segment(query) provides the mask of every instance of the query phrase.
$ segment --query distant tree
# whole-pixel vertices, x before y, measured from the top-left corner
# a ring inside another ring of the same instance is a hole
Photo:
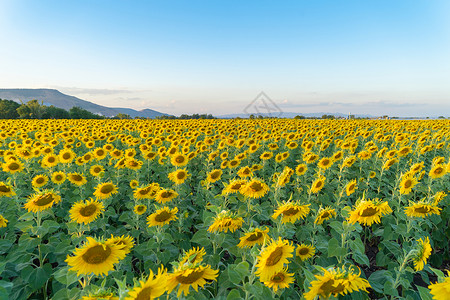
[[[43,102],[39,103],[39,101],[35,99],[34,99],[32,100],[31,100],[26,103],[22,103],[17,109],[18,115],[19,113],[20,118],[41,119],[42,119],[43,115],[45,112],[45,108],[46,108],[43,104]]]
[[[440,119],[446,119],[444,118],[446,117],[442,116],[437,117]]]
[[[20,117],[17,111],[17,110],[20,106],[21,105],[15,102],[16,101],[8,100],[4,100],[0,99],[0,119],[16,119]]]
[[[298,115],[293,118],[295,119],[305,119],[305,116],[299,115]]]
[[[115,119],[131,119],[131,116],[127,114],[122,113],[118,113],[114,118]]]
[[[45,111],[43,115],[43,118],[46,119],[68,119],[71,117],[70,116],[69,112],[61,108],[56,107],[52,105],[50,106],[45,107]]]
[[[75,106],[69,110],[69,114],[71,119],[103,119],[104,117],[94,114],[82,108]]]

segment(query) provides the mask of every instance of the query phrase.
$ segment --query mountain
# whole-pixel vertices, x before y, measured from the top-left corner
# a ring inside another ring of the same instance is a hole
[[[0,89],[0,99],[13,100],[20,103],[20,101],[26,102],[30,100],[36,99],[40,101],[43,101],[44,105],[50,106],[51,105],[68,110],[75,106],[85,109],[93,113],[109,117],[113,117],[120,113],[127,114],[134,118],[135,117],[154,118],[159,116],[168,115],[151,109],[146,109],[138,111],[130,108],[114,108],[98,105],[88,101],[80,99],[76,97],[64,94],[57,90],[53,89]]]
[[[336,117],[348,118],[348,114],[338,113],[323,112],[313,113],[305,113],[283,112],[279,113],[281,114],[276,114],[272,113],[272,115],[265,113],[258,114],[258,115],[262,115],[264,117],[268,117],[275,116],[281,118],[293,118],[298,115],[303,116],[309,118],[313,117],[316,118],[320,118],[324,115],[332,115]],[[217,116],[215,117],[227,119],[228,118],[234,118],[238,117],[243,118],[248,118],[250,114],[241,113],[239,114],[229,114]],[[353,115],[358,118],[373,118],[374,116],[364,114],[364,115],[357,114]]]

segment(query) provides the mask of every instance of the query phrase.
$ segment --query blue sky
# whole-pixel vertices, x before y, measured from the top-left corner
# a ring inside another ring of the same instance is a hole
[[[171,114],[192,113],[239,113],[263,90],[283,111],[300,112],[342,112],[399,115],[450,115],[450,2],[443,0],[314,1],[310,0],[285,1],[46,1],[0,0],[0,88],[56,88],[61,91],[102,105],[154,109]]]

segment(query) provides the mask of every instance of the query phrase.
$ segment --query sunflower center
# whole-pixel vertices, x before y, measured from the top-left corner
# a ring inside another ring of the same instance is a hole
[[[97,150],[96,154],[98,155],[96,156],[103,156],[105,154],[104,150]]]
[[[178,172],[176,176],[178,180],[179,178],[180,180],[185,178],[185,173],[183,172]]]
[[[260,232],[255,232],[248,236],[247,241],[253,242],[258,240],[261,239],[262,235],[262,233]]]
[[[404,186],[406,188],[412,187],[411,186],[412,184],[411,179],[410,181],[409,179],[405,181]]]
[[[14,162],[9,165],[9,169],[14,171],[19,169],[20,168],[19,164],[18,164]]]
[[[94,173],[100,173],[101,172],[101,168],[97,167],[95,168],[94,169]]]
[[[365,217],[369,217],[374,215],[378,213],[378,210],[376,208],[370,207],[368,207],[364,209],[360,214],[360,216]]]
[[[141,205],[140,204],[137,208],[137,212],[138,211],[140,212],[144,210],[145,206]]]
[[[136,298],[136,300],[143,300],[152,299],[152,296],[151,298],[153,288],[151,287],[147,287],[143,289],[139,292],[139,293]]]
[[[353,183],[349,185],[348,190],[350,191],[354,190],[355,186],[355,184]]]
[[[80,209],[79,213],[84,217],[88,217],[93,215],[97,210],[97,206],[94,204],[90,204]]]
[[[38,206],[45,206],[49,204],[53,201],[54,201],[53,196],[50,194],[46,194],[44,195],[40,195],[37,200],[34,201],[34,204]]]
[[[65,159],[66,159],[66,160],[71,158],[71,155],[69,153],[65,153],[61,156]]]
[[[82,181],[83,179],[81,175],[75,174],[71,176],[72,180],[77,181]]]
[[[273,282],[280,283],[278,282],[283,282],[285,278],[284,274],[282,273],[278,273],[274,275],[271,280]]]
[[[266,266],[272,266],[276,264],[281,260],[283,252],[283,248],[281,247],[277,247],[269,256],[267,259],[266,264]]]
[[[300,249],[299,248],[298,253],[303,256],[308,254],[309,253],[309,249],[305,247],[304,247]]]
[[[217,179],[219,176],[219,172],[214,172],[211,174],[211,178],[213,179]]]
[[[441,167],[439,167],[434,170],[434,174],[439,175],[443,172],[443,168]]]
[[[36,183],[39,184],[41,184],[45,182],[45,179],[42,177],[40,177],[36,179]]]
[[[57,160],[53,157],[49,157],[48,160],[49,163],[53,163]]]
[[[202,278],[203,274],[204,274],[204,270],[194,270],[194,271],[189,273],[189,275],[185,276],[184,274],[180,275],[177,276],[176,279],[179,283],[184,284],[191,284]]]
[[[161,212],[155,216],[155,221],[160,222],[164,222],[171,218],[172,217],[172,213],[167,211],[163,211]]]
[[[414,208],[415,212],[421,213],[423,214],[427,213],[431,210],[430,208],[425,206],[420,206],[422,207],[418,207]]]
[[[0,188],[0,192],[5,193],[7,193],[11,191],[11,188],[7,186],[3,185],[1,185]]]
[[[242,184],[238,183],[234,184],[231,186],[232,191],[233,190],[239,190],[241,188]]]
[[[82,258],[86,263],[91,264],[100,264],[107,260],[110,255],[111,255],[111,250],[109,246],[105,245],[105,249],[102,245],[97,245],[87,250],[82,256]]]
[[[184,161],[184,157],[180,156],[177,156],[175,159],[176,162],[179,163],[183,163]]]
[[[323,283],[321,287],[319,288],[324,292],[322,293],[326,295],[335,294],[335,295],[341,293],[345,288],[342,284],[342,283],[335,284],[335,280],[333,279],[331,279],[324,283]]]
[[[329,217],[330,214],[327,210],[325,213],[324,211],[320,217],[323,219]]]
[[[322,181],[318,181],[315,185],[316,188],[321,188],[323,184],[323,182]]]
[[[292,207],[288,209],[283,211],[283,215],[285,216],[289,216],[296,215],[300,210],[300,209],[296,207]]]
[[[103,194],[107,194],[111,193],[114,189],[114,188],[111,184],[107,184],[107,185],[102,186],[100,190],[101,193]]]
[[[322,161],[322,165],[324,166],[328,166],[330,164],[330,160],[328,159],[326,159]]]
[[[55,176],[55,180],[57,181],[61,181],[63,178],[63,176],[58,174],[58,175]]]
[[[250,187],[253,191],[258,192],[262,190],[263,188],[262,184],[258,182],[254,182],[252,183],[251,183]]]

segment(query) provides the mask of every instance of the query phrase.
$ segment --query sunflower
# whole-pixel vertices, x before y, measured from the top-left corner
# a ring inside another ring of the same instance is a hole
[[[0,181],[0,197],[4,196],[7,197],[11,197],[17,194],[14,191],[12,186],[6,183]]]
[[[61,171],[57,171],[57,172],[52,173],[51,180],[53,183],[58,184],[58,185],[63,183],[66,179],[66,175],[65,173]]]
[[[420,162],[422,163],[417,163],[411,166],[410,169],[411,172],[416,173],[420,172],[424,166],[424,162]]]
[[[101,173],[104,172],[104,167],[100,165],[94,165],[90,167],[89,171],[91,175],[95,177],[100,176]]]
[[[23,163],[18,160],[8,160],[2,165],[4,173],[5,172],[8,172],[12,174],[22,171],[24,166]]]
[[[436,205],[427,203],[423,201],[418,201],[420,202],[410,204],[410,205],[405,208],[405,214],[410,217],[425,217],[434,214],[440,215],[441,208],[437,207]]]
[[[108,242],[98,241],[91,237],[87,237],[87,242],[82,247],[75,249],[72,256],[68,255],[65,261],[71,268],[68,270],[76,271],[78,276],[82,274],[87,275],[93,273],[96,275],[107,275],[109,271],[114,270],[114,264],[118,262],[126,256],[124,246],[115,244],[110,241]]]
[[[172,165],[179,167],[183,167],[184,166],[188,163],[188,159],[184,154],[180,153],[176,153],[171,157],[171,161]]]
[[[374,223],[380,223],[382,216],[393,212],[389,205],[387,201],[381,202],[378,198],[372,199],[374,200],[364,198],[358,200],[352,211],[349,212],[349,216],[347,220],[351,225],[357,222],[363,225],[370,226]]]
[[[123,246],[123,248],[122,248],[125,252],[125,254],[127,254],[131,252],[131,248],[135,245],[134,241],[132,237],[127,235],[128,236],[123,235],[119,237],[120,236],[114,237],[112,234],[111,237],[105,242],[115,244],[119,246]]]
[[[112,195],[117,193],[118,191],[118,189],[116,185],[115,185],[111,182],[107,182],[105,183],[101,183],[97,185],[93,194],[97,199],[107,199],[111,197]]]
[[[311,193],[318,193],[324,186],[324,182],[325,184],[326,177],[322,175],[319,175],[319,176],[312,184],[310,189]]]
[[[257,228],[249,232],[244,234],[245,235],[240,238],[240,241],[238,245],[236,245],[240,248],[248,247],[248,248],[252,247],[257,244],[260,245],[264,243],[264,242],[268,237],[269,228],[266,227],[264,230]]]
[[[318,162],[317,166],[322,169],[325,170],[332,166],[333,162],[333,160],[331,158],[325,157],[323,158]]]
[[[445,175],[446,173],[446,166],[445,166],[441,164],[438,164],[433,167],[432,168],[429,172],[429,176],[434,179],[439,178]]]
[[[60,162],[66,164],[70,163],[76,158],[76,154],[70,149],[63,149],[59,152],[58,157]]]
[[[385,170],[389,170],[390,167],[394,165],[394,164],[398,162],[398,159],[394,158],[392,158],[388,160],[383,164],[382,169]]]
[[[329,270],[322,268],[323,275],[315,275],[315,280],[310,282],[311,286],[308,292],[304,294],[305,300],[313,300],[317,297],[327,299],[332,295],[337,298],[340,294],[343,296],[352,292],[362,290],[366,292],[370,285],[366,279],[359,277],[360,273],[356,274],[350,269],[330,268]]]
[[[318,212],[316,217],[314,223],[319,225],[323,223],[325,221],[331,219],[331,218],[336,216],[336,212],[335,209],[328,207],[323,208],[321,207]]]
[[[438,192],[433,196],[434,200],[434,205],[438,205],[447,195],[445,192],[441,191],[439,192]],[[1,188],[1,183],[0,185],[0,190]],[[1,196],[1,192],[0,194]]]
[[[36,188],[39,188],[47,184],[49,180],[49,178],[45,175],[37,175],[33,178],[32,182],[32,186]]]
[[[104,159],[107,155],[108,153],[105,149],[101,148],[97,148],[93,150],[92,153],[96,160],[100,160]]]
[[[91,200],[80,201],[72,205],[72,207],[69,212],[71,220],[76,222],[79,224],[83,223],[88,224],[94,221],[104,210],[104,205],[96,200],[89,199]]]
[[[267,286],[267,287],[272,288],[276,293],[278,289],[281,289],[288,288],[290,284],[294,282],[293,273],[289,273],[287,272],[287,268],[283,268],[283,269],[277,272],[271,276],[268,280],[262,282]]]
[[[251,168],[247,166],[243,167],[237,172],[238,176],[242,178],[251,177],[253,176],[253,173]]]
[[[132,158],[127,158],[126,160],[125,158],[124,165],[125,167],[132,170],[138,170],[142,168],[143,162],[139,160]]]
[[[307,260],[309,258],[313,257],[315,253],[315,247],[311,245],[303,244],[301,244],[297,246],[296,251],[296,257],[298,257],[303,261]]]
[[[239,189],[240,193],[247,197],[256,198],[260,198],[264,196],[269,190],[269,187],[261,180],[255,178],[249,181]]]
[[[179,268],[175,269],[173,273],[168,275],[167,284],[167,290],[170,294],[178,285],[177,297],[179,298],[182,292],[185,296],[189,294],[189,288],[192,286],[196,292],[199,286],[202,287],[210,280],[216,280],[219,271],[212,269],[209,264],[205,266],[201,265],[195,266],[180,266]]]
[[[181,266],[192,264],[199,264],[203,261],[203,257],[206,253],[204,248],[202,246],[201,250],[199,247],[195,248],[195,247],[189,250],[190,251],[185,252],[182,258],[179,263],[180,267]]]
[[[154,275],[153,271],[151,269],[148,279],[144,281],[140,280],[138,285],[128,292],[128,296],[124,300],[148,300],[157,298],[164,294],[166,290],[167,281],[168,275],[167,277],[167,272],[164,267],[160,267],[157,274]]]
[[[420,239],[418,241],[417,252],[415,256],[413,258],[414,267],[416,271],[420,271],[423,270],[424,266],[427,262],[427,260],[430,255],[432,251],[432,250],[428,236],[424,240]]]
[[[342,164],[342,167],[345,167],[350,168],[356,161],[356,157],[354,156],[350,156],[345,158]]]
[[[295,172],[298,176],[301,176],[305,174],[307,170],[307,166],[304,164],[300,164],[296,167]]]
[[[134,198],[139,200],[144,199],[149,199],[153,198],[159,189],[159,185],[157,186],[153,184],[151,184],[140,188],[136,188],[133,193],[133,196]]]
[[[158,191],[155,196],[155,199],[158,203],[163,204],[167,202],[171,201],[176,198],[179,194],[173,190],[163,189],[162,189]]]
[[[26,204],[25,202],[24,208],[25,208],[30,212],[34,212],[34,213],[45,210],[60,202],[62,197],[58,195],[52,191],[46,190],[37,193],[29,197],[29,198]]]
[[[242,227],[243,223],[244,223],[243,218],[235,216],[234,214],[228,211],[223,210],[215,217],[214,218],[214,223],[209,226],[208,231],[211,232],[226,232],[228,231],[233,232]]]
[[[357,183],[356,179],[353,180],[347,183],[346,188],[345,186],[345,190],[348,197],[349,196],[355,192],[357,188]]]
[[[168,174],[168,178],[172,181],[177,185],[184,183],[188,176],[189,175],[186,169],[179,169],[175,171]]]
[[[86,177],[81,174],[77,173],[69,173],[67,177],[68,180],[72,183],[78,186],[81,186],[87,183],[87,181]]]
[[[8,221],[7,219],[2,216],[4,215],[0,215],[0,228],[8,226],[7,225]]]
[[[178,208],[176,207],[172,209],[172,210],[167,207],[164,207],[161,209],[156,210],[156,212],[152,214],[147,217],[147,223],[149,227],[156,226],[163,226],[170,223],[170,221],[178,219],[176,215],[177,211],[178,213]]]
[[[137,188],[139,185],[139,181],[137,180],[131,180],[129,184],[129,186],[133,189]]]
[[[289,201],[287,202],[283,202],[283,204],[278,206],[278,208],[277,208],[272,216],[273,219],[277,219],[281,214],[281,222],[284,223],[295,223],[297,220],[302,219],[310,212],[310,207],[309,209],[310,204],[304,205],[300,205]]]
[[[221,177],[223,173],[223,171],[219,169],[215,169],[211,171],[210,171],[207,176],[207,179],[206,179],[208,183],[213,183],[219,180],[220,180]]]
[[[228,183],[225,187],[222,192],[223,195],[227,195],[232,194],[239,192],[242,187],[247,184],[247,182],[246,180],[238,179],[234,179],[236,180],[232,180],[229,184]]]
[[[57,165],[59,161],[58,156],[52,153],[45,155],[41,162],[41,165],[45,168],[53,167]]]
[[[412,176],[404,176],[401,182],[400,183],[400,194],[405,195],[406,195],[410,193],[412,189],[418,182],[416,178]]]
[[[256,265],[257,271],[254,273],[259,276],[262,282],[270,280],[270,278],[278,272],[282,271],[284,264],[288,263],[288,258],[293,257],[294,246],[287,240],[283,240],[280,238],[277,240],[272,240],[270,244],[265,247],[261,252],[259,256],[257,257],[258,261]]]
[[[332,159],[334,163],[335,162],[343,158],[343,151],[338,151],[332,155]]]
[[[260,159],[263,160],[268,160],[272,158],[273,157],[273,153],[268,151],[265,152],[260,155]]]
[[[141,215],[145,213],[147,209],[147,206],[145,205],[135,205],[134,207],[134,211],[137,215]]]
[[[441,282],[437,282],[433,284],[431,284],[427,287],[430,289],[430,293],[433,295],[433,299],[438,300],[446,300],[449,298],[450,292],[450,271],[447,270],[447,277],[444,277],[444,280]]]

